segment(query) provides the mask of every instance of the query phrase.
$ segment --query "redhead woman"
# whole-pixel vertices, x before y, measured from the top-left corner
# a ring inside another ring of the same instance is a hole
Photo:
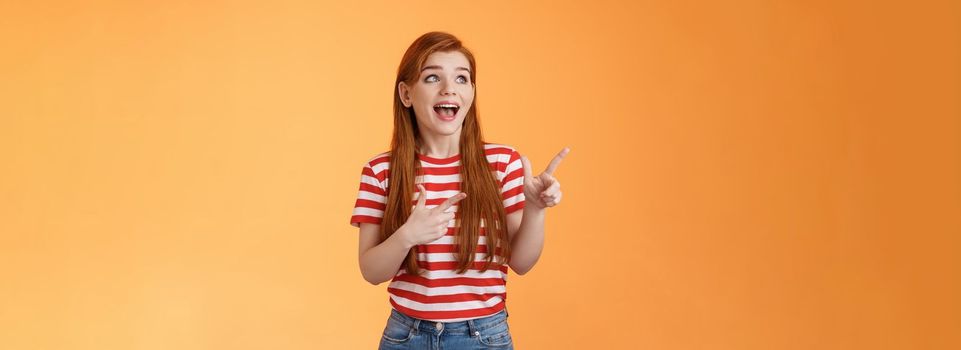
[[[390,151],[372,157],[363,167],[358,195],[350,222],[359,229],[359,263],[363,277],[374,286],[389,280],[388,291],[391,311],[380,341],[380,349],[513,349],[513,344],[507,320],[506,287],[508,268],[521,276],[532,269],[543,250],[545,211],[561,202],[560,182],[552,175],[569,150],[564,148],[538,176],[532,174],[530,162],[511,146],[484,141],[479,123],[476,87],[477,67],[474,56],[455,36],[441,32],[429,32],[416,39],[407,50],[400,63],[393,98],[394,126]]]

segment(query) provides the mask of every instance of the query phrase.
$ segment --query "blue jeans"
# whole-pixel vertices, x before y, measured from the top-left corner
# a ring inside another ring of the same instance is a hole
[[[392,309],[379,346],[379,350],[410,349],[438,349],[449,350],[472,349],[513,349],[513,344],[507,321],[508,314],[506,308],[493,315],[476,319],[458,322],[434,322],[410,317]]]

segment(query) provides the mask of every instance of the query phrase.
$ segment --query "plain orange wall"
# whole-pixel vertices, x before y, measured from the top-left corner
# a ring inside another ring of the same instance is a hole
[[[517,349],[959,349],[961,342],[961,6],[957,1],[893,2],[782,1],[398,2],[353,6],[277,0],[259,3],[195,1],[34,2],[9,0],[0,7],[0,349],[363,349],[376,347],[389,310],[385,285],[367,285],[358,270],[356,231],[348,223],[363,162],[388,146],[393,78],[402,53],[414,38],[431,29],[457,34],[477,54],[479,111],[488,140],[514,145],[540,169],[564,145],[573,149],[557,174],[564,186],[565,202],[549,212],[545,253],[531,274],[508,278],[510,322]]]

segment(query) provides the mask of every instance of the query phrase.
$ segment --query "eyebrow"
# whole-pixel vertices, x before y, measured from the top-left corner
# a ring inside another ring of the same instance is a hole
[[[422,71],[429,69],[442,69],[442,67],[435,65],[430,65],[432,66],[427,66],[422,69]],[[458,67],[454,69],[457,70],[463,70],[469,72],[470,72],[470,69],[463,67]]]

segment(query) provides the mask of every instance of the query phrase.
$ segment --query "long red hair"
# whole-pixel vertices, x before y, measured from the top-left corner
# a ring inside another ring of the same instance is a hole
[[[483,219],[488,251],[487,258],[482,271],[508,264],[510,255],[510,245],[500,187],[485,154],[484,143],[478,118],[478,104],[475,89],[475,97],[462,125],[459,146],[460,155],[461,191],[469,195],[458,203],[457,221],[459,225],[455,229],[455,256],[458,263],[457,273],[463,273],[473,267],[475,253],[480,235],[480,224]],[[400,63],[394,87],[394,126],[390,152],[389,178],[387,203],[381,228],[381,239],[385,240],[405,223],[411,212],[413,195],[415,191],[415,176],[420,164],[416,159],[416,147],[421,139],[412,107],[405,107],[400,98],[398,86],[402,81],[409,85],[413,85],[429,55],[435,52],[446,52],[457,51],[463,53],[470,63],[470,81],[476,83],[476,63],[473,54],[453,35],[442,32],[429,32],[416,39],[407,50]],[[413,247],[404,262],[408,273],[417,274],[421,271],[417,261],[417,247]]]

